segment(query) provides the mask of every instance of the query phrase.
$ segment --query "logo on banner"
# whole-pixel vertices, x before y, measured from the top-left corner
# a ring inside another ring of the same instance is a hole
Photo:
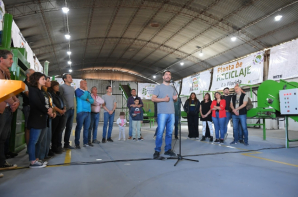
[[[259,52],[255,54],[253,59],[253,63],[254,65],[261,64],[264,62],[264,57],[262,52]]]

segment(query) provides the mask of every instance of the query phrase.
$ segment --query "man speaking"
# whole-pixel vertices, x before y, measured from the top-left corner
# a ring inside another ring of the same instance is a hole
[[[177,156],[176,155],[171,149],[172,135],[175,119],[174,100],[176,101],[177,99],[177,95],[174,89],[170,84],[171,78],[171,73],[170,71],[167,71],[163,72],[163,83],[155,87],[154,92],[153,91],[152,101],[157,103],[157,122],[158,124],[156,138],[156,145],[155,152],[153,156],[154,160],[155,159],[159,158],[161,150],[163,134],[163,133],[166,128],[165,145],[165,155],[173,156]]]

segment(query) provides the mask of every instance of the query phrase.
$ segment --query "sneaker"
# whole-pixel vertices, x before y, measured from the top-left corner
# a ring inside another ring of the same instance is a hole
[[[133,141],[137,141],[136,138],[133,138]]]
[[[156,152],[153,154],[153,159],[155,159],[159,158],[160,154],[158,151],[154,151]]]
[[[76,145],[75,148],[76,149],[81,149],[80,145]]]
[[[66,146],[64,146],[64,149],[74,149],[76,148],[69,145]]]
[[[224,143],[224,139],[219,139],[219,143],[222,143],[220,144]]]
[[[219,139],[217,139],[213,142],[219,142]]]
[[[206,140],[204,135],[203,137],[202,135],[202,139],[199,141],[205,141]]]
[[[94,144],[101,144],[99,143],[101,142],[96,139],[91,142]]]
[[[247,143],[249,142],[247,142],[242,143],[246,146],[250,145]]]
[[[47,166],[42,163],[38,161],[36,161],[32,164],[33,163],[30,163],[29,168],[43,168]]]
[[[213,142],[213,137],[210,137],[209,142]]]
[[[143,139],[142,138],[138,138],[138,141],[143,141]]]
[[[141,137],[140,137],[142,141],[143,139],[142,135]]]
[[[194,138],[197,140],[199,140],[199,137]]]
[[[232,144],[237,144],[237,142],[235,141],[233,141],[229,144],[234,145]]]
[[[228,133],[226,133],[224,137],[224,140],[226,140],[228,135]]]
[[[128,137],[128,140],[131,140],[132,138],[132,136]]]
[[[106,139],[104,137],[102,140],[102,143],[106,143]]]
[[[171,149],[167,151],[163,154],[165,155],[174,156],[176,156],[176,152],[175,154]]]
[[[47,165],[49,163],[46,161],[39,160],[37,161],[44,165]]]
[[[14,169],[18,167],[17,166],[16,164],[10,164],[6,161],[5,160],[5,164],[1,166],[0,165],[0,170]]]
[[[0,178],[2,178],[4,176],[1,172],[0,174]]]
[[[95,146],[90,142],[87,144],[92,147]]]
[[[119,141],[121,141],[120,137],[118,140]]]
[[[88,147],[89,145],[88,144],[84,144],[83,147]]]
[[[240,141],[238,142],[243,144],[244,142],[244,140],[238,140]]]
[[[114,141],[110,138],[108,138],[107,140],[108,142],[112,142]]]

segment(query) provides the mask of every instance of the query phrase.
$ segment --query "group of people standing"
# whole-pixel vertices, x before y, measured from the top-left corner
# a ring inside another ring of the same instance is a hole
[[[194,138],[199,139],[198,125],[199,115],[200,112],[203,129],[202,130],[203,137],[202,135],[201,141],[206,141],[206,136],[205,136],[207,128],[208,127],[210,131],[210,137],[209,141],[213,143],[213,130],[212,121],[215,129],[215,142],[223,143],[227,136],[228,125],[231,118],[233,122],[233,128],[234,140],[231,144],[243,143],[248,146],[248,133],[246,120],[247,118],[247,109],[248,97],[241,89],[238,85],[235,88],[235,95],[230,95],[229,88],[227,87],[223,89],[224,96],[219,92],[215,92],[214,96],[214,100],[212,101],[209,93],[204,94],[204,99],[200,102],[196,97],[196,93],[191,93],[190,97],[186,101],[184,105],[184,110],[187,114],[188,126],[189,133],[188,138]]]

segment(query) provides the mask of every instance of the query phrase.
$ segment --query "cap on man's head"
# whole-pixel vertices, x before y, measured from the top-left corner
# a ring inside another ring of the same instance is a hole
[[[223,91],[227,89],[229,90],[228,86],[227,88],[226,86],[223,90]]]

